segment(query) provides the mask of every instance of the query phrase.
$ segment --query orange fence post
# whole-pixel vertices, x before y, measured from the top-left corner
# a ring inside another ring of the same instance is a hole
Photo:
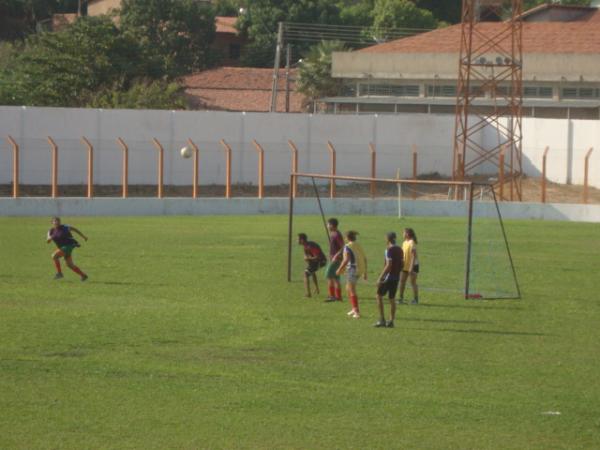
[[[86,137],[82,137],[81,141],[87,148],[88,152],[87,177],[87,198],[93,198],[93,146],[90,142]]]
[[[417,158],[418,158],[416,145],[412,145],[412,150],[413,180],[417,180],[418,166],[418,162]],[[416,191],[414,187],[413,186],[412,199],[415,200],[416,198]]]
[[[547,154],[549,150],[549,146],[546,146],[546,147],[543,154],[542,163],[542,170],[541,191],[541,202],[544,203],[546,202],[546,181],[547,183],[546,176],[546,175]]]
[[[47,137],[47,140],[51,147],[52,160],[51,177],[51,197],[54,198],[58,197],[58,147],[54,141],[51,137]]]
[[[330,175],[336,176],[336,151],[332,143],[328,140],[327,145],[330,156]],[[336,194],[336,186],[335,179],[330,179],[330,198],[335,198]]]
[[[192,194],[192,198],[196,199],[198,196],[199,166],[198,168],[199,156],[199,149],[193,141],[188,137],[187,143],[192,147],[193,151],[193,179]]]
[[[264,150],[260,144],[255,140],[252,141],[258,154],[258,198],[262,199],[264,196]]]
[[[291,150],[292,154],[291,169],[292,173],[298,173],[298,150],[296,146],[292,140],[288,140],[288,144]],[[293,177],[292,196],[294,199],[297,194],[297,177]]]
[[[371,176],[372,178],[376,178],[376,150],[375,146],[371,143],[370,142],[369,147],[371,158]],[[372,181],[370,187],[370,192],[371,198],[374,198],[376,194],[376,182]]]
[[[160,142],[154,137],[152,140],[155,146],[158,151],[157,182],[157,198],[163,198],[164,173],[164,149]]]
[[[19,146],[15,140],[9,135],[7,138],[8,142],[11,144],[13,152],[13,187],[12,194],[13,198],[19,198]]]
[[[589,160],[589,158],[594,148],[590,148],[586,154],[584,164],[584,176],[583,197],[583,202],[584,204],[588,203],[589,188],[588,183]]]
[[[122,197],[127,199],[128,195],[128,147],[122,138],[118,137],[117,141],[121,147],[123,152],[122,157]]]
[[[231,157],[232,151],[230,146],[222,139],[220,142],[226,154],[226,175],[225,198],[231,198]]]

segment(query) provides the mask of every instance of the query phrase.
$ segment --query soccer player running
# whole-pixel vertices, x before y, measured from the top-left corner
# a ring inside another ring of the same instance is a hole
[[[344,246],[344,240],[342,234],[338,229],[339,221],[335,218],[330,218],[327,222],[327,226],[329,233],[329,256],[330,258],[329,263],[326,269],[326,277],[328,281],[329,296],[325,301],[327,302],[342,301],[340,278],[337,272],[342,260],[342,253]]]
[[[379,312],[379,320],[376,322],[375,327],[384,327],[393,328],[396,312],[396,304],[394,300],[398,286],[403,265],[403,252],[401,248],[396,245],[396,233],[390,231],[386,236],[387,247],[384,253],[385,259],[385,264],[377,282],[378,287],[376,296]],[[384,311],[383,297],[387,294],[390,301],[390,320],[386,322]]]
[[[417,252],[417,237],[414,230],[411,228],[405,228],[403,235],[404,239],[402,247],[404,258],[404,263],[400,283],[400,296],[399,303],[404,303],[404,293],[407,279],[410,277],[414,298],[410,303],[414,305],[418,304],[419,300],[417,280],[419,269],[419,262]]]
[[[304,259],[307,263],[307,266],[304,272],[304,283],[306,295],[310,299],[311,295],[310,281],[312,277],[315,288],[315,293],[320,294],[316,273],[319,269],[327,264],[327,260],[321,248],[317,243],[310,241],[305,233],[298,233],[298,244],[303,246],[304,252]]]
[[[80,246],[78,242],[73,238],[71,231],[80,235],[86,241],[89,239],[77,229],[67,225],[62,225],[59,217],[53,217],[51,222],[52,226],[47,235],[47,243],[54,242],[57,247],[57,251],[53,252],[52,256],[57,272],[54,278],[56,280],[63,278],[64,276],[61,269],[60,258],[63,257],[67,265],[71,270],[79,275],[82,281],[86,281],[89,277],[73,263],[72,253],[75,248]]]
[[[346,314],[356,319],[360,318],[360,313],[357,293],[356,292],[356,284],[361,276],[367,281],[367,259],[363,249],[356,241],[358,233],[355,231],[347,231],[346,236],[347,243],[343,249],[343,259],[337,271],[338,276],[347,270],[347,279],[346,288],[352,307],[352,309]]]

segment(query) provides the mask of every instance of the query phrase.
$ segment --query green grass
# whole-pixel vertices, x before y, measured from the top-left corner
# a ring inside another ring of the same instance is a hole
[[[189,217],[181,218],[79,218],[66,220],[90,235],[90,240],[75,252],[75,260],[91,277],[85,285],[65,269],[65,280],[52,281],[51,246],[43,243],[49,219],[0,218],[0,449],[13,449],[306,448],[523,449],[600,449],[600,308],[599,297],[600,229],[599,225],[517,221],[506,224],[523,292],[523,300],[466,301],[450,291],[424,291],[421,306],[400,306],[396,329],[373,329],[376,317],[372,283],[360,286],[362,320],[346,319],[347,306],[305,299],[299,277],[289,285],[285,280],[286,217]],[[371,280],[382,263],[383,232],[411,225],[419,232],[423,284],[461,284],[463,246],[450,230],[464,230],[457,220],[342,217],[342,229],[356,228],[369,255]],[[298,217],[297,227],[323,243],[324,235],[317,217]],[[295,274],[301,271],[300,253],[295,249]],[[561,411],[559,416],[542,415],[547,411]]]

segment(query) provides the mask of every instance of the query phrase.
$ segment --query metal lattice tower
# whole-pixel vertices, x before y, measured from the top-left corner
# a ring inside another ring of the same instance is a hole
[[[463,0],[462,6],[461,43],[457,92],[454,151],[453,160],[453,179],[462,181],[466,174],[489,170],[493,166],[499,175],[499,183],[508,184],[508,195],[510,200],[521,200],[522,152],[522,0]],[[481,132],[492,127],[497,133],[497,140],[481,139]],[[480,103],[482,99],[488,100],[485,106]],[[504,192],[503,185],[499,191]]]

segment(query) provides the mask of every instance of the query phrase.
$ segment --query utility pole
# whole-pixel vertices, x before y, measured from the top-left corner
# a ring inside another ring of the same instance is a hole
[[[275,57],[274,68],[271,101],[270,112],[275,112],[277,104],[277,90],[278,86],[279,72],[281,56],[281,51],[283,43],[283,22],[278,22],[278,29],[276,51]]]
[[[291,45],[288,43],[286,46],[286,70],[285,77],[286,75],[285,94],[285,113],[290,112],[290,76],[291,54]]]

